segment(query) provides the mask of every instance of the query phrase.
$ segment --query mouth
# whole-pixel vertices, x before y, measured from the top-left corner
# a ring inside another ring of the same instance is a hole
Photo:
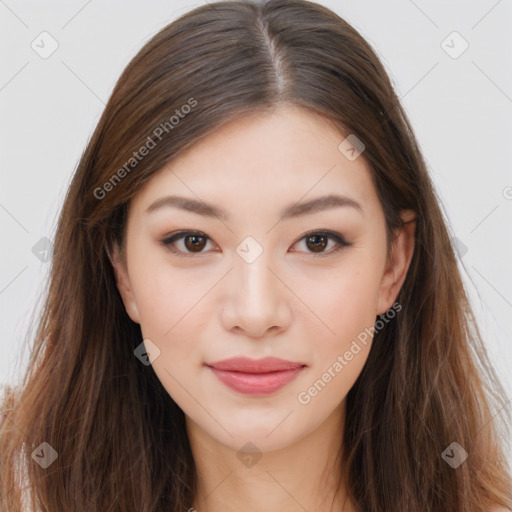
[[[281,359],[268,357],[268,358],[257,360],[246,358],[233,358],[226,360],[205,364],[221,382],[228,387],[240,393],[251,395],[266,395],[271,394],[279,390],[295,379],[302,370],[306,367],[306,363],[294,362]]]

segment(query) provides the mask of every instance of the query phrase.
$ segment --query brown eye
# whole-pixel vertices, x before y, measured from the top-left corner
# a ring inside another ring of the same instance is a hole
[[[199,252],[205,247],[206,243],[206,238],[200,235],[186,235],[184,238],[184,243],[186,248],[192,252],[198,251]]]
[[[183,232],[179,232],[160,241],[167,249],[176,254],[181,256],[185,256],[193,254],[199,254],[204,252],[205,247],[210,239],[208,236],[201,232],[185,231]],[[182,247],[177,247],[178,243]]]
[[[305,246],[305,251],[301,251],[314,257],[317,256],[327,256],[347,247],[353,246],[353,242],[347,242],[341,234],[326,230],[321,230],[319,231],[311,232],[307,234],[301,239],[297,243],[303,242]],[[330,240],[333,244],[328,248]]]
[[[295,243],[304,242],[306,247],[305,252],[313,256],[327,256],[345,247],[350,247],[354,243],[347,242],[340,233],[322,230],[308,233]],[[189,256],[195,254],[208,253],[204,249],[211,240],[207,235],[201,232],[189,231],[181,231],[159,241],[160,243],[173,253],[180,256]],[[334,243],[329,248],[329,241]],[[177,246],[181,243],[181,247]]]
[[[312,235],[306,238],[306,243],[307,247],[313,252],[322,252],[328,244],[328,237],[324,235]]]

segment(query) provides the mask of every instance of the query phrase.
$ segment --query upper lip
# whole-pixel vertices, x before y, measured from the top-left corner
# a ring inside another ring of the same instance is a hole
[[[211,363],[206,363],[206,365],[220,370],[231,371],[235,371],[247,373],[264,373],[287,370],[296,369],[305,366],[305,363],[298,362],[294,362],[274,357],[268,357],[261,359],[252,359],[244,357],[236,357]]]

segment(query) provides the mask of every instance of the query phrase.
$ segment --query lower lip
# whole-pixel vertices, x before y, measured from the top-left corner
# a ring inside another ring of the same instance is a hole
[[[265,395],[273,393],[277,391],[293,380],[301,371],[304,367],[267,373],[259,373],[261,374],[221,370],[211,367],[209,367],[221,382],[232,389],[238,392],[250,395]]]

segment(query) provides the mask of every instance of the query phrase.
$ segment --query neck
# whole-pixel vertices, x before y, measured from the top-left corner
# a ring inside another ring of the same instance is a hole
[[[305,437],[290,445],[274,450],[243,457],[235,450],[217,442],[208,435],[197,424],[187,417],[187,429],[194,459],[197,477],[197,492],[192,505],[199,512],[238,512],[242,509],[246,512],[258,512],[262,510],[291,510],[295,509],[351,512],[356,510],[347,498],[345,477],[340,461],[345,413],[345,402],[341,403],[325,421]]]

